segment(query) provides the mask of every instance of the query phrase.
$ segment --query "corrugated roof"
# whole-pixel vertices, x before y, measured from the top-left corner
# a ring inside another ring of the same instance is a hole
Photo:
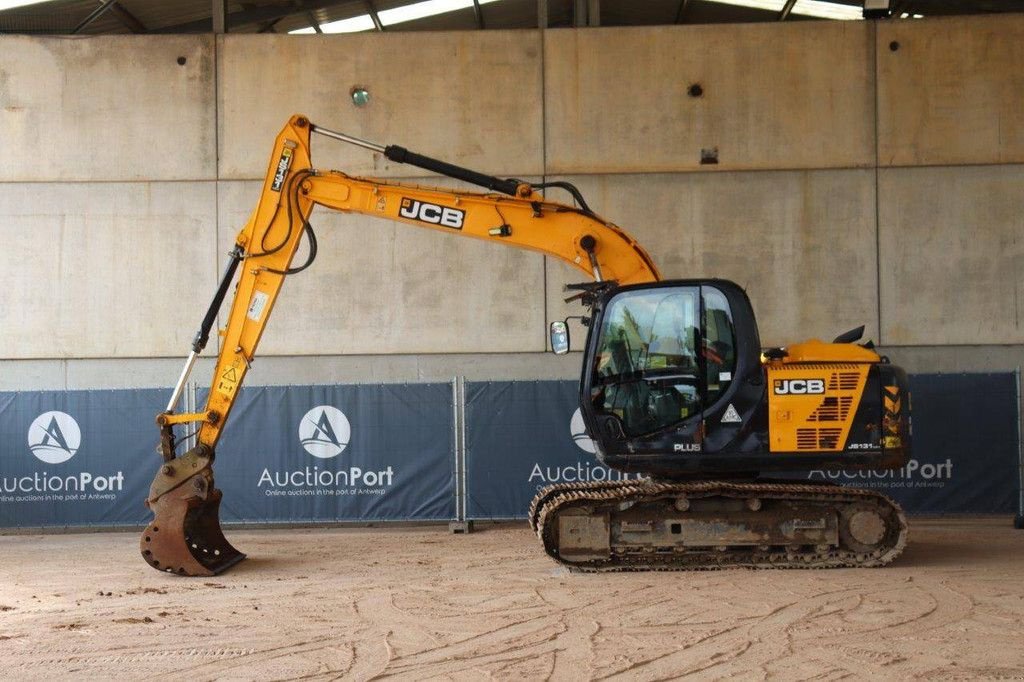
[[[228,25],[231,32],[287,31],[309,26],[312,18],[321,23],[365,14],[370,3],[378,10],[409,4],[412,0],[279,0],[248,0],[228,3]],[[211,0],[118,0],[81,30],[81,34],[123,34],[137,32],[203,33],[212,30]],[[680,15],[680,8],[686,6],[682,15],[684,23],[715,23],[735,21],[777,21],[776,13],[701,0],[600,0],[600,24],[605,26],[673,24]],[[105,0],[53,0],[43,3],[0,12],[0,32],[66,34],[74,32],[88,17],[106,4]],[[900,12],[920,12],[926,15],[968,14],[1002,12],[1024,12],[1024,0],[893,0]],[[537,0],[503,0],[481,6],[484,27],[490,29],[530,28],[537,26]],[[473,30],[478,27],[473,9],[467,9],[393,26],[387,30]],[[549,27],[573,25],[574,0],[548,0]],[[857,7],[857,0],[834,0]]]

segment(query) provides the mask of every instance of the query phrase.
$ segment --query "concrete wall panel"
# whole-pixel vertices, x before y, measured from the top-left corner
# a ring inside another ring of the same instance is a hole
[[[814,337],[830,340],[847,329],[866,324],[866,338],[877,338],[877,303],[874,172],[870,170],[756,172],[752,173],[631,175],[574,178],[595,210],[627,230],[646,247],[665,278],[718,277],[736,281],[748,291],[754,306],[763,345],[780,345]],[[568,314],[580,314],[579,304],[563,304],[563,284],[581,279],[562,264],[548,260],[549,319],[559,319]],[[573,329],[573,347],[582,347],[583,332],[577,325]]]
[[[213,38],[198,36],[92,37],[81,39],[0,35],[0,129],[4,134],[5,151],[0,157],[0,181],[116,180],[185,180],[212,179],[216,171],[213,50]]]
[[[62,390],[67,388],[68,374],[67,360],[14,360],[0,359],[0,391],[45,390]],[[108,371],[104,377],[99,378],[98,383],[88,387],[109,388],[110,374],[108,366]]]
[[[400,355],[261,356],[246,378],[245,386],[304,384],[392,383],[449,381],[458,375],[473,381],[500,380],[541,380],[578,379],[581,359],[580,353],[557,356],[551,353],[529,353],[437,354]],[[165,388],[169,399],[172,385],[181,371],[184,358],[130,358],[132,359],[0,360],[0,391],[35,390],[70,390],[104,388]],[[209,385],[214,367],[213,354],[208,351],[196,366],[190,380],[204,389]]]
[[[397,383],[423,381],[449,381],[457,375],[472,381],[501,380],[573,380],[579,378],[582,355],[578,353],[556,356],[550,353],[481,354],[361,355],[339,356],[265,356],[260,358],[246,378],[246,386],[304,384]],[[0,360],[0,391],[132,388],[165,388],[169,398],[172,384],[181,370],[182,358],[131,358],[118,360],[96,359],[45,360]],[[891,358],[894,363],[913,373],[945,373],[1006,371],[1024,365],[1024,346],[918,346],[880,347],[879,351]],[[204,389],[209,383],[213,368],[212,355],[197,364],[191,379]]]
[[[769,24],[651,27],[545,32],[546,147],[549,173],[611,173],[757,169],[860,167],[874,164],[874,108],[871,25],[859,22],[801,22],[782,26]],[[702,149],[718,149],[718,165],[701,165]],[[698,83],[704,92],[693,98],[688,89]]]
[[[991,16],[957,17],[879,23],[877,47],[878,73],[878,133],[879,163],[884,166],[1024,163],[1024,15],[1003,15]]]
[[[399,144],[417,152],[490,173],[506,175],[539,175],[543,172],[540,38],[537,32],[489,31],[445,33],[395,33],[299,37],[261,35],[227,36],[219,39],[220,175],[222,179],[252,179],[264,177],[274,139],[290,115],[303,112],[319,125],[382,144]],[[426,171],[388,161],[378,153],[316,137],[314,163],[358,175],[409,177],[429,175]],[[349,91],[358,85],[370,91],[370,103],[361,109],[352,103]]]
[[[911,373],[969,373],[1003,371],[1011,371],[1016,368],[1024,367],[1024,346],[915,346],[881,347],[880,351],[890,357],[894,363],[902,367]]]
[[[318,260],[310,269],[286,280],[258,354],[443,353],[543,351],[545,335],[542,255],[363,216],[335,212],[320,208],[311,217],[319,244]],[[221,253],[228,251],[237,230],[226,226],[243,226],[259,195],[259,182],[220,182]],[[301,247],[295,262],[304,262],[305,247]]]
[[[4,274],[4,286],[0,288],[0,302],[4,323],[0,338],[0,358],[159,357],[185,355],[213,290],[215,278],[215,183],[0,183],[0,269]]]
[[[880,172],[879,185],[881,319],[883,340],[886,345],[993,344],[1024,344],[1024,165],[974,167],[885,169]]]

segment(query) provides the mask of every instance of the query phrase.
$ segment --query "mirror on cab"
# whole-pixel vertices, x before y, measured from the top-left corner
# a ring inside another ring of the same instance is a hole
[[[550,323],[550,344],[553,352],[559,355],[569,353],[570,341],[568,327],[565,321],[554,321]]]

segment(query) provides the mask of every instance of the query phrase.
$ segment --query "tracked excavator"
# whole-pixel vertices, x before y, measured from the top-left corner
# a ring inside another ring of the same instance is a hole
[[[612,469],[643,475],[618,481],[558,484],[539,490],[529,509],[529,521],[548,555],[568,568],[581,571],[666,570],[699,568],[880,566],[893,560],[905,546],[908,523],[897,504],[877,492],[785,479],[787,473],[819,469],[896,469],[908,462],[911,447],[910,394],[906,374],[860,341],[862,327],[827,343],[815,340],[763,350],[749,297],[738,284],[719,279],[662,280],[651,258],[629,234],[594,213],[576,187],[564,182],[531,183],[486,175],[392,145],[382,146],[319,126],[294,115],[277,137],[257,206],[236,239],[226,267],[165,411],[157,415],[162,461],[145,502],[154,515],[139,541],[143,558],[156,570],[195,577],[219,574],[245,558],[223,535],[219,519],[220,492],[215,486],[212,468],[215,450],[285,279],[309,267],[318,253],[310,215],[316,205],[541,252],[570,264],[590,279],[569,287],[584,309],[581,319],[587,329],[578,403],[599,460]],[[311,135],[364,147],[389,159],[483,187],[484,193],[421,187],[317,169],[311,159]],[[175,412],[185,385],[233,282],[235,287],[206,404],[198,413]],[[569,327],[557,320],[549,328],[554,352],[569,352]],[[175,428],[195,428],[195,445],[183,452]],[[573,204],[551,202],[541,192],[556,188],[567,191]],[[304,235],[309,245],[303,264],[292,264]]]

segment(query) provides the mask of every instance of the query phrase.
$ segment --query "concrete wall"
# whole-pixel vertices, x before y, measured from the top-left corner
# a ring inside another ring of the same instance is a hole
[[[1024,53],[1024,21],[1021,16],[995,15],[921,22],[892,22],[879,24],[876,46],[878,81],[878,146],[880,166],[895,166],[1024,163]]]
[[[873,25],[863,22],[826,22],[809,27],[800,23],[647,27],[545,32],[545,104],[547,168],[549,173],[635,173],[704,170],[754,170],[861,167],[874,165],[874,71],[869,57],[873,48]],[[718,164],[701,164],[704,149],[718,150]]]
[[[216,246],[216,188],[212,182],[72,182],[64,183],[0,183],[0,261],[4,275],[0,296],[0,310],[5,311],[0,343],[3,358],[70,358],[93,357],[117,358],[177,355],[189,345],[198,310],[200,317],[216,284],[214,257]]]
[[[396,144],[485,172],[512,175],[540,175],[544,172],[542,127],[543,103],[541,40],[537,31],[467,31],[448,33],[396,33],[306,37],[262,35],[225,36],[218,39],[218,86],[219,172],[222,179],[264,179],[268,155],[278,132],[291,114],[304,113],[315,123],[365,139]],[[323,141],[315,147],[316,163],[357,175],[412,177],[426,173],[348,145]],[[363,87],[371,94],[370,104],[361,109],[351,105],[350,92],[353,87]]]
[[[5,150],[0,157],[0,182],[214,180],[216,175],[214,40],[206,36],[169,36],[81,38],[42,38],[8,35],[0,37],[0,130],[4,134]]]
[[[879,172],[880,219],[879,242],[885,265],[880,271],[882,336],[886,343],[902,345],[972,345],[995,344],[1019,346],[1024,343],[1024,165],[997,165],[993,166],[933,167],[886,169]]]
[[[665,278],[722,277],[738,282],[749,292],[757,314],[762,343],[781,346],[798,335],[833,338],[840,332],[866,322],[868,336],[878,339],[874,170],[855,169],[748,173],[652,174],[569,176],[588,198],[610,216],[624,216],[621,220],[654,257]],[[548,309],[553,318],[578,313],[577,308],[563,304],[563,285],[581,279],[573,270],[555,263],[549,266]],[[574,330],[574,340],[582,347],[583,329]]]
[[[580,186],[593,208],[639,237],[667,276],[724,276],[750,290],[766,346],[813,336],[827,338],[861,323],[893,358],[913,371],[999,370],[1024,365],[1024,16],[1001,15],[882,23],[850,22],[290,37],[265,35],[65,38],[0,37],[0,126],[8,143],[0,161],[0,267],[7,274],[0,292],[0,390],[168,385],[172,384],[223,264],[224,252],[254,204],[273,137],[289,114],[301,111],[325,126],[501,175],[566,177]],[[552,259],[358,217],[314,213],[322,250],[314,269],[288,280],[249,381],[259,383],[438,380],[459,374],[474,378],[571,378],[578,373],[578,356],[544,355],[545,321],[576,311],[562,304],[562,285],[580,277]],[[437,182],[368,152],[317,139],[317,164],[354,173]],[[355,85],[371,91],[370,105],[356,109],[348,96]],[[714,149],[719,163],[700,163]]]

